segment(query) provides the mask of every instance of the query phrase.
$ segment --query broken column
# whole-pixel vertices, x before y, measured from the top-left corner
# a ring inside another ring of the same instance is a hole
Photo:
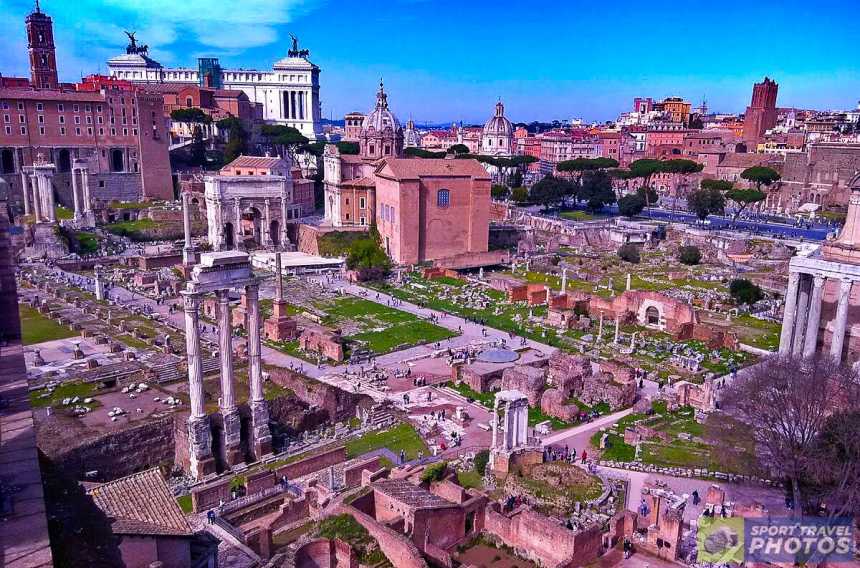
[[[79,197],[78,180],[78,169],[74,166],[71,170],[72,190],[74,213],[73,220],[77,223],[81,222],[82,214]]]
[[[272,438],[269,426],[269,412],[268,405],[264,397],[261,361],[260,314],[259,309],[259,285],[255,283],[246,287],[246,296],[248,304],[248,340],[249,362],[249,403],[251,411],[253,453],[258,460],[272,451]]]
[[[200,295],[183,292],[184,300],[187,359],[189,385],[190,413],[188,420],[188,434],[189,468],[191,475],[198,480],[202,479],[215,471],[215,464],[212,454],[209,421],[204,408],[203,380],[200,350],[199,323],[199,317]]]
[[[282,269],[280,253],[276,251],[275,256],[275,270],[276,296],[273,302],[273,314],[265,321],[264,330],[265,335],[268,340],[279,341],[294,339],[297,334],[297,324],[288,314],[288,306],[283,294],[283,286]]]
[[[95,273],[94,291],[96,299],[100,301],[105,300],[105,289],[104,284],[101,273],[97,267]]]
[[[629,273],[627,273],[626,280],[626,291],[632,290],[631,289],[631,274]]]
[[[183,216],[184,234],[183,263],[186,267],[195,264],[197,261],[196,255],[192,243],[190,209],[190,205],[187,192],[182,192],[181,197]]]
[[[241,423],[235,400],[235,392],[233,370],[232,338],[231,317],[229,302],[229,293],[227,289],[216,290],[218,306],[217,312],[219,336],[219,346],[221,381],[221,394],[220,409],[223,420],[223,438],[224,458],[226,463],[231,466],[244,462],[241,447]]]
[[[567,268],[563,268],[562,270],[561,289],[561,293],[564,294],[566,293],[567,283]]]

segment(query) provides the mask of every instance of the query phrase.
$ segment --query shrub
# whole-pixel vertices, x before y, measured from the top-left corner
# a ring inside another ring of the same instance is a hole
[[[523,203],[528,201],[529,197],[529,193],[527,188],[523,187],[515,187],[511,193],[511,197],[515,202],[519,203]]]
[[[438,481],[442,479],[446,473],[448,464],[447,461],[442,461],[430,465],[426,467],[421,476],[421,482],[427,482]]]
[[[729,285],[729,291],[731,296],[737,303],[750,305],[755,303],[762,299],[764,295],[760,287],[747,279],[733,279]]]
[[[489,450],[480,450],[475,456],[474,461],[474,467],[477,472],[482,476],[485,474],[487,466],[489,462]]]
[[[640,255],[638,247],[632,244],[625,244],[619,248],[617,253],[620,258],[625,261],[631,263],[638,264],[640,261]]]
[[[699,248],[695,246],[683,246],[679,248],[678,255],[678,259],[682,264],[689,265],[698,265],[702,258],[702,254]]]

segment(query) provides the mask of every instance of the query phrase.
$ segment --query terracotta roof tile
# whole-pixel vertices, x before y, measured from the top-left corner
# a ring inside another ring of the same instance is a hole
[[[384,177],[392,177],[396,179],[417,179],[423,177],[469,177],[477,179],[489,179],[489,175],[484,167],[474,159],[427,159],[413,158],[409,159],[397,158],[388,158],[377,167],[377,173]]]
[[[149,470],[115,480],[88,491],[94,502],[110,519],[112,531],[117,534],[131,534],[185,536],[193,534],[191,529],[157,467]]]
[[[278,157],[252,156],[241,155],[235,159],[223,168],[233,168],[237,167],[250,168],[272,168],[279,165],[284,161]]]
[[[0,99],[36,100],[59,101],[63,101],[104,102],[104,98],[100,92],[72,91],[46,90],[24,89],[5,88],[0,90]]]

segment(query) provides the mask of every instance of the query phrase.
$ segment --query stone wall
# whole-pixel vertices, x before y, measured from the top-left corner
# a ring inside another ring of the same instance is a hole
[[[398,568],[427,568],[427,564],[417,547],[407,538],[393,530],[379,523],[368,515],[349,505],[340,505],[334,513],[339,514],[343,513],[351,515],[358,522],[367,529],[371,536],[375,538],[380,548],[392,565]]]
[[[3,322],[3,328],[0,332],[0,342],[21,339],[21,330],[18,312],[18,303],[15,276],[15,268],[9,236],[9,221],[7,213],[6,196],[0,194],[0,316]]]
[[[39,446],[53,463],[71,477],[82,479],[87,471],[98,471],[97,480],[108,481],[165,463],[173,463],[175,451],[174,432],[174,421],[183,419],[185,415],[179,414],[148,421],[141,424],[86,439],[76,443],[69,440],[66,447],[48,449],[44,439],[39,439]],[[36,438],[40,438],[46,434],[41,431]]]
[[[357,407],[369,407],[374,403],[369,396],[348,392],[334,386],[311,379],[291,370],[283,368],[275,368],[270,373],[270,380],[283,387],[291,390],[300,400],[314,409],[321,409],[326,412],[330,421],[334,422],[347,420],[357,415]]]
[[[357,487],[362,485],[363,472],[367,470],[374,473],[383,467],[381,455],[361,461],[345,468],[343,473],[345,486],[349,488]]]
[[[277,477],[285,476],[290,480],[316,472],[328,467],[342,463],[347,460],[346,448],[341,446],[306,458],[277,468],[276,473]]]

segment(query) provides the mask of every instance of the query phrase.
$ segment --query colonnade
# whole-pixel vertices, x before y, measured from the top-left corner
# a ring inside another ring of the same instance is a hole
[[[76,160],[73,165],[71,170],[72,180],[72,190],[74,210],[74,218],[75,222],[79,223],[92,217],[92,205],[89,186],[88,175],[88,168],[85,163]],[[80,176],[80,185],[77,183]]]
[[[21,173],[25,215],[33,215],[36,222],[56,222],[55,207],[55,201],[52,180],[55,169],[54,165],[45,163],[32,166],[22,169]]]
[[[496,394],[493,413],[492,450],[510,451],[527,445],[528,414],[528,400],[523,394],[516,391],[503,391]],[[504,430],[500,446],[498,437],[499,417],[499,411],[500,403],[504,403]]]
[[[815,355],[820,327],[822,303],[827,275],[819,272],[805,272],[791,266],[789,276],[789,281],[785,299],[783,322],[780,339],[779,354],[797,356],[807,358]],[[841,276],[838,294],[838,300],[836,316],[833,323],[833,329],[829,353],[835,361],[841,362],[847,328],[849,301],[853,283],[852,279]]]
[[[200,306],[205,293],[192,290],[189,285],[189,290],[182,292],[184,303],[190,406],[191,413],[188,420],[190,471],[198,480],[215,471],[209,418],[205,411],[202,364],[200,345]],[[216,311],[220,366],[220,389],[219,408],[223,423],[223,440],[218,449],[222,459],[228,467],[244,462],[243,452],[241,448],[241,422],[236,400],[235,381],[233,370],[233,340],[229,291],[234,286],[226,285],[214,290],[217,301]],[[262,374],[259,301],[259,283],[254,280],[242,287],[247,300],[248,320],[249,400],[251,412],[251,441],[252,451],[257,459],[271,452],[271,438],[268,407],[264,398]]]

